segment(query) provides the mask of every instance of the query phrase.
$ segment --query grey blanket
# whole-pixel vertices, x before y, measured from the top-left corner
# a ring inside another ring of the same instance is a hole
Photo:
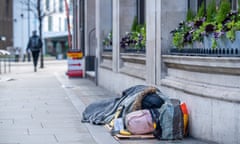
[[[114,98],[106,100],[104,100],[92,103],[93,104],[88,105],[82,114],[82,122],[88,122],[94,124],[105,124],[110,122],[114,116],[115,113],[120,106],[125,108],[122,114],[123,115],[124,115],[130,111],[131,111],[132,105],[136,97],[140,92],[145,91],[143,90],[149,86],[140,85],[136,85],[138,86],[134,86],[127,89],[122,92],[122,96],[119,98]]]

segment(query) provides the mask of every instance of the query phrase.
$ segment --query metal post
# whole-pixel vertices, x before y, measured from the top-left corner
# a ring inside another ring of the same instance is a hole
[[[30,38],[30,0],[28,0],[28,38]],[[31,56],[28,50],[25,50],[26,55],[23,57],[27,56],[28,58],[27,57],[29,63],[31,60]],[[24,60],[25,62],[25,57]]]
[[[2,58],[0,58],[0,59],[0,75],[2,72],[1,68]]]
[[[95,83],[97,87],[98,85],[98,60],[96,56],[95,61]]]
[[[11,72],[11,59],[9,55],[8,59],[9,65],[8,64],[9,68],[9,72]]]
[[[28,0],[28,38],[30,38],[30,0]],[[28,58],[28,62],[32,61],[31,60],[31,56],[28,50],[26,52]]]
[[[6,73],[6,56],[4,59],[4,73]]]
[[[28,0],[28,39],[30,36],[30,0]]]

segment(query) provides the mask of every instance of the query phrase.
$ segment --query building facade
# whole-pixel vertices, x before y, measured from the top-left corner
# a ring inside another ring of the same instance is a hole
[[[43,47],[43,54],[46,55],[56,56],[56,58],[62,58],[66,57],[66,52],[68,48],[68,28],[66,12],[65,1],[63,0],[45,0],[41,2],[41,15],[45,15],[42,18],[42,39],[44,44]],[[17,47],[21,49],[21,57],[26,53],[26,49],[29,37],[32,35],[32,31],[34,30],[38,31],[39,36],[40,35],[39,28],[39,22],[37,14],[37,8],[36,10],[37,1],[31,0],[22,0],[24,1],[17,0],[13,0],[13,24],[14,22],[13,29],[13,34],[14,44],[12,45],[15,49]],[[70,29],[72,29],[72,4],[71,0],[67,0],[70,11],[70,15],[69,19],[70,25]],[[28,1],[30,3],[28,6]]]
[[[74,26],[74,43],[79,49],[83,51],[86,59],[86,67],[90,62],[87,57],[94,56],[94,68],[90,70],[94,72],[94,77],[97,84],[119,94],[125,89],[135,85],[143,84],[157,86],[166,95],[172,98],[177,98],[187,103],[190,115],[189,120],[189,127],[190,135],[195,138],[222,143],[239,143],[240,127],[239,120],[240,118],[238,114],[240,112],[239,97],[240,79],[239,75],[240,65],[240,58],[231,56],[225,57],[178,55],[170,53],[170,49],[172,47],[172,35],[169,33],[178,26],[180,21],[185,21],[189,9],[196,13],[203,2],[207,6],[212,0],[198,0],[194,1],[188,0],[133,0],[120,0],[116,1],[108,0],[76,0],[74,3]],[[130,32],[135,18],[140,25],[142,22],[146,29],[146,40],[145,51],[127,52],[122,48],[122,41],[126,34]],[[103,40],[107,37],[109,33],[112,33],[112,50],[105,50]],[[233,10],[238,8],[237,1],[229,1]],[[219,4],[221,0],[215,0]],[[86,69],[86,75],[88,75],[88,69]]]
[[[56,58],[61,59],[66,57],[66,53],[68,49],[68,26],[66,13],[66,9],[65,0],[44,0],[44,10],[49,12],[50,14],[45,17],[43,23],[43,38],[45,43],[46,51],[45,53],[49,55],[56,56]],[[72,34],[72,26],[73,28],[72,21],[72,2],[71,0],[67,0],[67,2],[69,9],[69,19],[71,32]]]
[[[13,45],[13,13],[13,0],[3,0],[1,1],[0,2],[0,35],[1,37],[5,37],[7,39],[4,41],[0,41],[0,49],[8,49],[6,48]]]
[[[32,35],[32,31],[35,30],[39,31],[38,30],[38,21],[33,10],[31,9],[35,9],[35,4],[28,5],[28,0],[23,1],[17,0],[13,0],[13,22],[14,20],[13,27],[13,39],[14,41],[13,48],[19,48],[20,50],[20,57],[23,58],[26,53],[27,44],[30,36]]]

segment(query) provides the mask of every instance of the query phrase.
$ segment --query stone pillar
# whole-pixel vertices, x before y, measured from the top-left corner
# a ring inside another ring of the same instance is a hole
[[[161,44],[159,45],[159,49],[161,49],[160,55],[161,54],[168,54],[171,47],[172,48],[173,47],[172,42],[172,36],[170,33],[172,30],[178,27],[180,21],[182,21],[186,19],[186,16],[188,8],[188,1],[186,0],[161,0],[160,8],[161,10],[161,29],[159,35],[161,35]],[[164,78],[166,75],[166,69],[165,65],[161,62],[161,67],[160,79]]]
[[[100,63],[101,52],[100,50],[102,45],[101,42],[103,38],[102,34],[100,33],[102,33],[102,29],[101,26],[103,25],[101,19],[102,14],[101,13],[101,7],[102,9],[101,4],[101,0],[96,0],[96,38],[97,42],[96,55],[97,60],[98,58],[98,63]]]
[[[146,38],[146,64],[147,72],[146,79],[147,83],[154,84],[156,83],[156,56],[157,58],[156,50],[157,46],[156,45],[156,34],[157,36],[156,29],[156,1],[159,1],[157,0],[148,0],[146,3],[146,24],[146,33],[147,31]]]
[[[77,19],[73,19],[73,29],[74,33],[72,35],[72,49],[78,48],[77,47],[77,42],[78,36],[77,31],[78,33],[78,26],[77,28],[78,23]],[[77,3],[76,5],[77,1],[75,0],[73,0],[73,17],[76,17],[74,18],[78,17],[78,15],[77,10],[78,12]]]
[[[97,42],[96,57],[100,59],[102,48],[103,47],[102,42],[105,37],[112,29],[112,4],[111,0],[96,0],[96,36]]]
[[[162,76],[161,77],[162,73],[162,59],[161,54],[162,56],[161,47],[162,43],[161,28],[162,21],[161,16],[162,12],[161,14],[161,1],[157,0],[156,1],[156,84],[160,85],[160,83]]]
[[[84,41],[85,55],[88,56],[92,54],[90,54],[91,44],[88,43],[92,43],[95,39],[89,39],[90,35],[91,35],[96,31],[98,22],[97,22],[99,18],[96,16],[100,13],[99,9],[100,5],[96,3],[100,3],[99,0],[85,0],[84,3],[85,6],[84,7],[85,9],[84,14]],[[98,35],[95,36],[98,37]],[[96,46],[97,48],[99,47],[97,46]]]
[[[112,32],[113,40],[113,47],[112,54],[113,62],[112,67],[114,72],[118,72],[120,64],[120,10],[119,12],[120,8],[120,0],[113,0],[113,34]]]

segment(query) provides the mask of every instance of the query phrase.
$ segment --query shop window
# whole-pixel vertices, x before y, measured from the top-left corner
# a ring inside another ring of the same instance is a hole
[[[5,1],[6,5],[6,10],[5,8],[6,12],[6,17],[10,16],[9,15],[9,0],[7,0]]]
[[[212,1],[210,0],[199,0],[195,1],[191,0],[188,0],[188,9],[190,9],[194,12],[196,13],[201,6],[203,2],[204,4],[204,8],[206,13],[206,8],[208,3]],[[231,5],[232,10],[236,10],[235,11],[238,9],[238,0],[230,0],[228,1],[232,4]],[[216,5],[219,6],[221,1],[222,0],[216,0]]]
[[[204,10],[206,13],[206,0],[198,0],[197,9],[197,10],[202,6],[200,5],[204,4]]]
[[[61,18],[59,18],[59,22],[58,27],[59,27],[59,31],[61,31]]]
[[[230,0],[231,4],[232,10],[236,11],[238,7],[237,8],[238,2],[238,0]]]
[[[145,22],[146,13],[145,8],[146,10],[145,5],[146,7],[145,0],[137,0],[137,15],[138,23],[140,24],[144,24]]]
[[[52,16],[49,16],[48,19],[48,30],[49,32],[52,31],[52,24],[53,26],[52,20]]]
[[[67,31],[68,29],[67,17],[66,19],[65,17],[64,24],[64,31]]]
[[[201,6],[203,3],[204,5],[204,9],[206,12],[206,0],[199,0],[195,1],[191,0],[188,0],[188,9],[191,9],[192,12],[196,14],[198,10]]]
[[[73,13],[73,1],[71,0],[69,2],[69,12],[70,14]]]
[[[63,0],[59,0],[59,12],[63,12]]]
[[[46,0],[46,10],[50,10],[50,0]]]
[[[54,0],[53,3],[53,10],[55,13],[56,9],[56,0]]]

